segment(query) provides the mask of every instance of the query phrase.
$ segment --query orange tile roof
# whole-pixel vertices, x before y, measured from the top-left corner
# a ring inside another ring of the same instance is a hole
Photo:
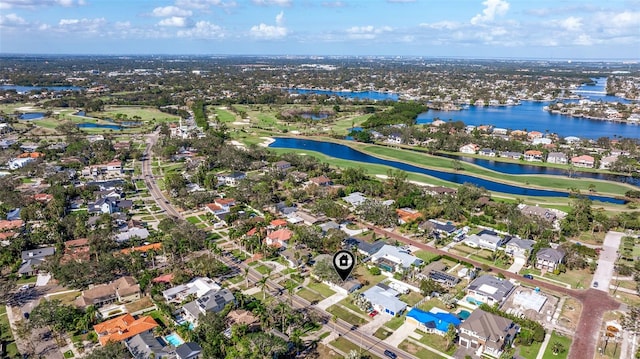
[[[222,209],[223,208],[214,203],[208,203],[210,204],[206,204],[205,207],[212,211],[218,211]]]
[[[81,238],[79,239],[65,241],[64,244],[66,248],[77,247],[90,245],[87,238]]]
[[[158,242],[159,243],[154,243],[146,245],[130,248],[126,248],[121,250],[121,253],[126,254],[130,253],[132,251],[142,252],[146,252],[150,250],[158,250],[162,248],[162,243]]]
[[[174,276],[172,273],[170,273],[168,274],[162,275],[152,279],[152,282],[157,283],[169,283],[173,280]]]
[[[6,220],[0,220],[0,231],[4,231],[21,227],[24,223],[22,219],[19,219],[15,220],[10,220],[12,221]]]
[[[246,233],[247,236],[252,236],[256,234],[257,232],[257,228],[253,227],[255,228],[253,228]]]
[[[271,226],[286,226],[288,222],[286,220],[282,219],[274,219],[276,220],[272,220],[270,223]]]
[[[26,152],[16,156],[19,158],[35,158],[44,157],[44,154],[39,152]]]
[[[6,240],[14,237],[18,234],[15,232],[0,232],[0,240]]]
[[[417,211],[413,212],[401,209],[396,209],[396,212],[401,219],[406,223],[411,222],[416,220],[422,216],[420,212]]]
[[[538,156],[542,155],[542,152],[537,150],[528,150],[524,152],[525,155],[529,155]]]
[[[221,206],[227,206],[235,204],[236,200],[233,198],[217,198],[213,201],[217,204]]]
[[[39,193],[34,195],[34,199],[37,201],[47,202],[53,199],[53,195],[45,193]]]
[[[272,240],[272,241],[285,242],[289,240],[290,240],[293,235],[292,231],[286,228],[282,228],[268,234],[268,238]]]
[[[99,341],[103,347],[105,345],[109,342],[119,342],[123,340],[153,329],[159,324],[150,316],[144,316],[136,319],[130,314],[126,314],[121,316],[108,320],[93,327],[99,337]]]

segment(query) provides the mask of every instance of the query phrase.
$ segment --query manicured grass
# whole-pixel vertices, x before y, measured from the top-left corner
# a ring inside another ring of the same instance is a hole
[[[325,298],[327,298],[336,293],[332,290],[326,285],[327,284],[314,282],[313,281],[309,283],[307,287],[312,290],[317,292]]]
[[[405,322],[406,317],[407,316],[403,315],[402,316],[398,316],[394,317],[385,323],[384,326],[392,330],[396,330],[397,329]]]
[[[236,119],[235,115],[228,111],[220,108],[216,108],[213,112],[217,115],[217,119],[221,122],[232,122],[236,121]]]
[[[48,297],[49,301],[55,299],[59,300],[64,304],[66,304],[71,305],[77,297],[81,295],[81,291],[74,291],[72,292],[60,294],[55,294]]]
[[[570,338],[560,335],[553,331],[551,335],[551,338],[542,358],[545,359],[566,359],[572,342]],[[561,343],[565,350],[557,355],[554,355],[552,349],[555,342]]]
[[[303,288],[303,289],[297,292],[296,294],[301,297],[312,303],[324,299],[321,295],[311,291],[305,288]]]
[[[171,319],[167,318],[163,313],[158,310],[154,310],[147,313],[145,315],[151,316],[152,318],[161,324],[165,328],[169,326],[169,323],[171,323]]]
[[[593,276],[588,269],[581,270],[568,270],[564,273],[560,273],[558,276],[550,272],[547,272],[544,277],[563,282],[568,284],[572,286],[572,288],[589,288]]]
[[[403,301],[408,304],[408,305],[413,307],[415,304],[424,298],[424,296],[416,292],[412,291],[411,291],[407,294],[401,295],[399,299]]]
[[[330,344],[341,351],[347,354],[351,351],[354,350],[358,352],[361,350],[359,346],[353,343],[342,337],[341,337],[330,343]],[[374,359],[380,359],[379,357],[369,353],[366,354],[371,358]],[[365,351],[363,348],[362,350],[363,354]]]
[[[413,343],[407,339],[402,342],[398,347],[400,349],[412,354],[419,358],[424,359],[444,359],[435,353]]]
[[[521,356],[525,359],[536,359],[542,343],[533,343],[532,345],[528,346],[520,346],[519,352]]]
[[[20,285],[36,283],[37,279],[37,276],[25,276],[17,279],[16,284],[16,285]]]
[[[430,347],[449,355],[453,355],[457,348],[454,344],[447,350],[447,346],[446,339],[442,336],[434,334],[425,333],[419,341],[424,344]]]
[[[431,263],[434,259],[435,258],[439,256],[439,255],[434,253],[422,250],[419,250],[411,254],[421,259],[425,262],[425,264]]]
[[[10,342],[12,343],[7,344],[6,349],[6,356],[9,358],[19,358],[20,356],[20,352],[18,351],[17,344],[14,342]]]
[[[367,323],[367,320],[351,312],[339,305],[333,305],[326,309],[330,313],[349,323],[357,325],[361,325]]]
[[[254,269],[264,275],[268,274],[271,270],[271,269],[266,266],[262,264],[258,265],[259,266],[254,267]]]
[[[191,217],[186,217],[186,220],[191,223],[194,224],[200,223],[200,219],[196,216],[189,216]]]
[[[393,332],[394,331],[384,327],[380,327],[373,335],[377,338],[383,340],[390,336]]]

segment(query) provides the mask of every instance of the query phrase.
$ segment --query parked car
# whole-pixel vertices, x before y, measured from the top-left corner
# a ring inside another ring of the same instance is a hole
[[[593,284],[594,289],[595,288],[598,288],[598,284],[599,285],[597,281],[596,280]]]
[[[379,315],[378,311],[374,310],[370,312],[369,315],[371,317],[375,317],[378,313]]]
[[[385,350],[384,353],[384,355],[390,358],[395,359],[397,358],[397,354],[396,354],[393,352],[389,350]]]
[[[523,277],[527,279],[533,280],[534,279],[533,275],[529,274],[524,274]]]

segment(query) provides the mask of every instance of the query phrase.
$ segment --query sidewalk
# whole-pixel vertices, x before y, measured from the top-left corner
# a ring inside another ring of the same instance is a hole
[[[543,357],[550,340],[551,336],[551,334],[550,333],[546,333],[545,336],[543,343],[542,343],[538,353],[536,357],[536,359],[542,359]]]

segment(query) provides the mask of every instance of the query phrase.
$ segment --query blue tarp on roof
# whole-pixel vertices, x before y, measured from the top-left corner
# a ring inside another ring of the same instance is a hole
[[[426,312],[417,308],[413,308],[412,310],[407,313],[407,317],[410,317],[415,319],[419,322],[430,328],[435,328],[443,333],[448,331],[449,324],[453,324],[456,328],[461,324],[461,320],[453,314],[447,313],[438,313]]]

